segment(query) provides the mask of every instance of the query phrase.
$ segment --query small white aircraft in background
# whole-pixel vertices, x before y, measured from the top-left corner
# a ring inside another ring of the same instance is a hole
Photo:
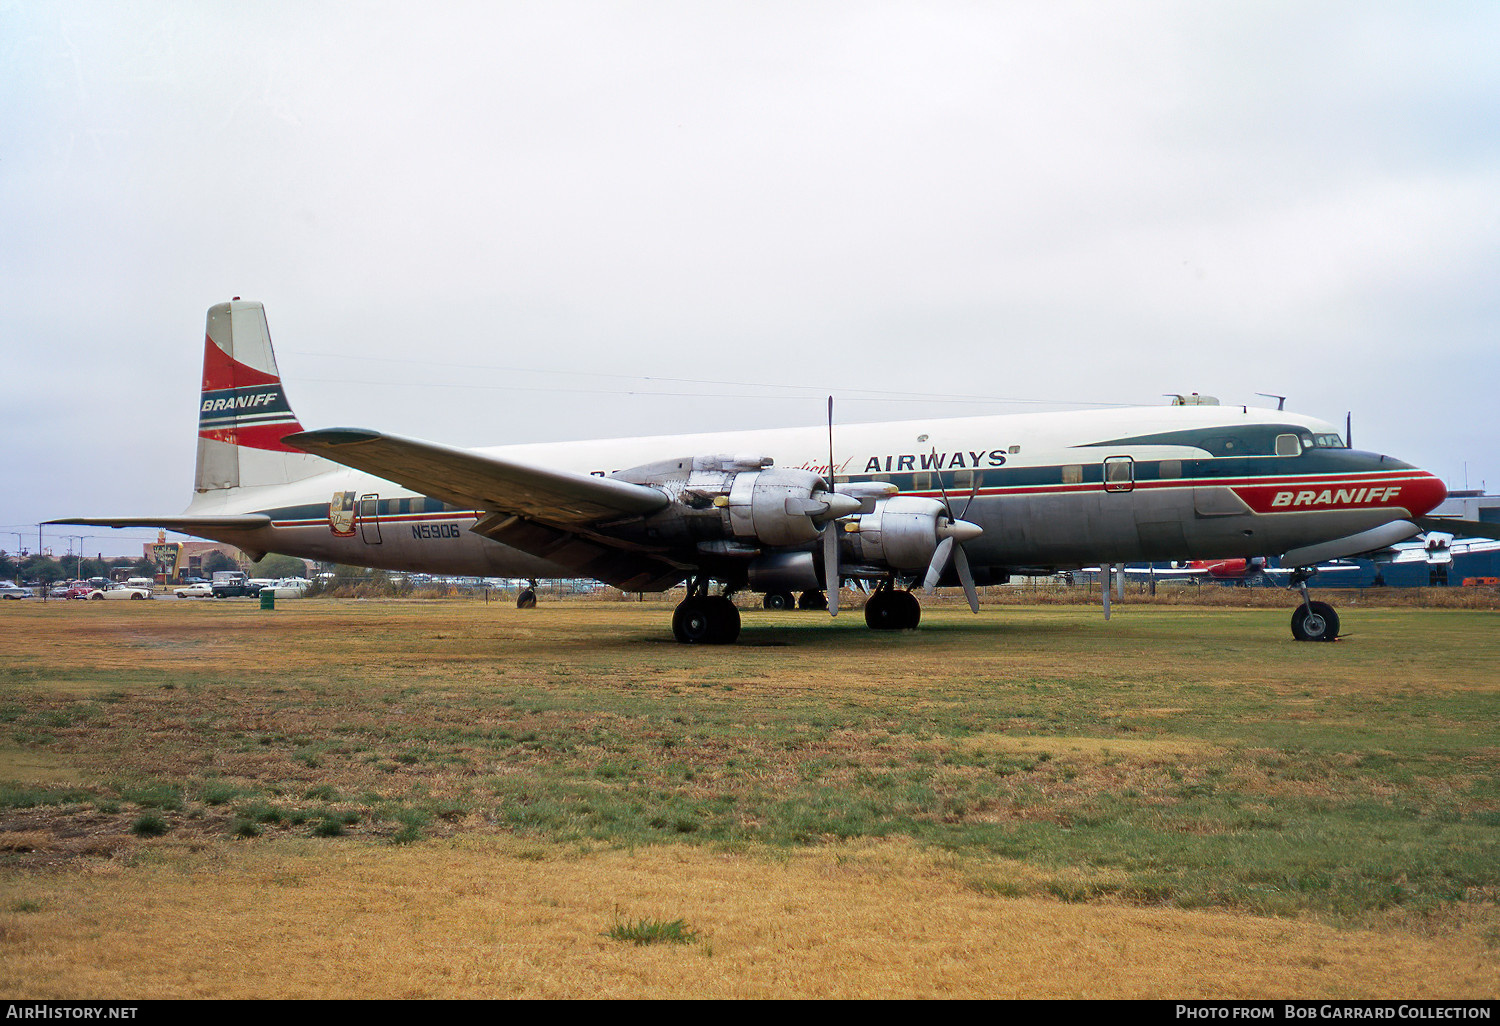
[[[825,426],[461,450],[357,427],[304,431],[284,393],[261,303],[234,300],[209,309],[204,354],[195,491],[183,514],[73,518],[52,523],[164,528],[234,544],[254,556],[268,552],[400,571],[510,578],[592,578],[628,591],[662,591],[685,581],[688,593],[673,615],[674,636],[685,643],[727,643],[738,637],[741,619],[729,596],[743,589],[837,614],[840,585],[852,579],[873,587],[863,611],[875,630],[915,627],[922,611],[911,586],[959,585],[977,612],[976,585],[1104,563],[1279,558],[1304,599],[1292,615],[1292,633],[1298,640],[1333,640],[1340,625],[1331,606],[1310,600],[1306,584],[1321,562],[1384,550],[1436,527],[1425,516],[1447,496],[1440,479],[1405,462],[1348,448],[1333,425],[1279,410],[1220,405],[1208,397],[1179,398],[1172,406],[847,425]]]
[[[1163,580],[1205,578],[1217,581],[1246,584],[1266,578],[1280,582],[1287,581],[1296,573],[1296,569],[1269,566],[1266,557],[1178,561],[1165,568],[1126,566],[1122,571],[1127,577]],[[1334,562],[1316,566],[1316,573],[1320,575],[1351,573],[1358,573],[1361,569],[1356,563]],[[1103,573],[1103,568],[1091,567],[1084,572]]]
[[[1459,541],[1454,534],[1436,530],[1425,532],[1421,539],[1395,544],[1389,556],[1382,557],[1377,561],[1395,564],[1424,563],[1434,566],[1450,565],[1455,556],[1480,554],[1500,550],[1500,540],[1474,538]],[[1500,524],[1489,525],[1491,530],[1500,533]],[[1431,521],[1440,523],[1444,518],[1427,518]]]

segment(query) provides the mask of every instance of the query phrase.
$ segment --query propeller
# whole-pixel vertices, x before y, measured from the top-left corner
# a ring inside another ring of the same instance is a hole
[[[937,479],[947,520],[940,519],[935,526],[938,542],[924,580],[924,591],[930,594],[935,589],[951,559],[972,612],[978,613],[978,596],[969,564],[962,543],[984,533],[981,527],[953,515],[951,503],[942,480],[941,470],[937,472]],[[977,492],[977,484],[964,508],[964,515]],[[933,463],[937,464],[935,448]]]

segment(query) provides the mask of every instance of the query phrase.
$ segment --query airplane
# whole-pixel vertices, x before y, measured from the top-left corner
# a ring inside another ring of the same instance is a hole
[[[588,577],[627,591],[661,592],[685,582],[687,594],[672,613],[674,638],[688,644],[726,644],[739,638],[741,618],[730,596],[745,590],[839,612],[839,588],[848,580],[868,588],[864,619],[875,630],[917,627],[922,609],[912,587],[960,586],[977,613],[977,586],[1104,563],[1280,557],[1301,597],[1290,626],[1297,641],[1335,640],[1340,624],[1332,606],[1312,600],[1306,583],[1321,562],[1385,549],[1433,527],[1424,518],[1448,494],[1440,478],[1392,457],[1348,448],[1332,424],[1286,411],[1227,405],[1196,393],[1163,406],[840,425],[835,443],[831,398],[826,426],[462,449],[361,428],[303,429],[285,394],[262,303],[236,299],[207,311],[194,495],[181,515],[77,517],[51,523],[119,527],[152,526],[226,542],[256,557],[269,552],[400,571],[534,579]],[[1472,526],[1443,520],[1443,530]]]
[[[1424,563],[1434,566],[1451,565],[1455,556],[1475,555],[1500,550],[1500,541],[1489,538],[1477,538],[1461,541],[1457,540],[1454,534],[1443,530],[1432,530],[1425,533],[1419,540],[1399,543],[1391,547],[1390,552],[1376,555],[1377,562],[1388,562],[1393,564]],[[1500,533],[1500,524],[1489,524],[1490,533]],[[1445,517],[1428,518],[1440,526]]]
[[[1272,567],[1264,556],[1175,561],[1167,568],[1125,566],[1122,571],[1129,577],[1163,580],[1204,577],[1217,581],[1243,584],[1266,579],[1289,579],[1298,571],[1294,568]],[[1317,574],[1358,573],[1362,570],[1356,563],[1336,562],[1317,565]],[[1085,572],[1102,573],[1102,567],[1088,567]]]

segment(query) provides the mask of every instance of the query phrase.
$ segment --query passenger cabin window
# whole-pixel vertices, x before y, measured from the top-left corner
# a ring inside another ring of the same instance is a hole
[[[1280,456],[1297,456],[1301,454],[1302,447],[1297,435],[1293,434],[1278,434],[1275,441],[1275,455]]]
[[[913,475],[913,483],[912,487],[914,491],[927,491],[932,489],[932,473],[917,473]]]
[[[1123,492],[1133,490],[1133,458],[1126,456],[1120,457],[1109,457],[1104,460],[1104,486],[1106,492]]]
[[[1177,479],[1182,477],[1182,465],[1180,460],[1164,460],[1159,463],[1158,477],[1161,479]]]
[[[1061,468],[1061,479],[1063,484],[1081,484],[1083,479],[1082,474],[1083,469],[1081,465],[1066,465]]]
[[[975,472],[971,470],[962,470],[954,472],[954,486],[955,490],[967,492],[972,490],[975,486]]]

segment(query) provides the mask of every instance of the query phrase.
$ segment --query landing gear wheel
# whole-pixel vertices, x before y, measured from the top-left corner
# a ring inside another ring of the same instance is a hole
[[[921,608],[918,599],[908,591],[892,593],[898,606],[902,629],[915,629],[919,624],[921,617]]]
[[[822,591],[806,591],[800,597],[797,604],[798,609],[805,610],[826,610],[828,606],[828,599],[826,593]]]
[[[770,610],[786,610],[795,608],[795,601],[793,595],[788,592],[770,592],[765,595],[763,601],[763,608]]]
[[[920,621],[921,611],[919,601],[907,591],[877,590],[867,601],[864,608],[867,625],[873,630],[898,630],[915,628]]]
[[[528,587],[519,592],[516,602],[517,609],[528,609],[535,608],[537,604],[536,594],[534,588]]]
[[[1291,622],[1291,632],[1297,641],[1334,641],[1338,636],[1340,624],[1338,616],[1332,607],[1326,603],[1314,601],[1300,605],[1293,611]]]
[[[739,611],[729,599],[721,596],[686,599],[676,607],[673,616],[673,630],[675,639],[684,644],[728,644],[737,640],[741,624]]]

